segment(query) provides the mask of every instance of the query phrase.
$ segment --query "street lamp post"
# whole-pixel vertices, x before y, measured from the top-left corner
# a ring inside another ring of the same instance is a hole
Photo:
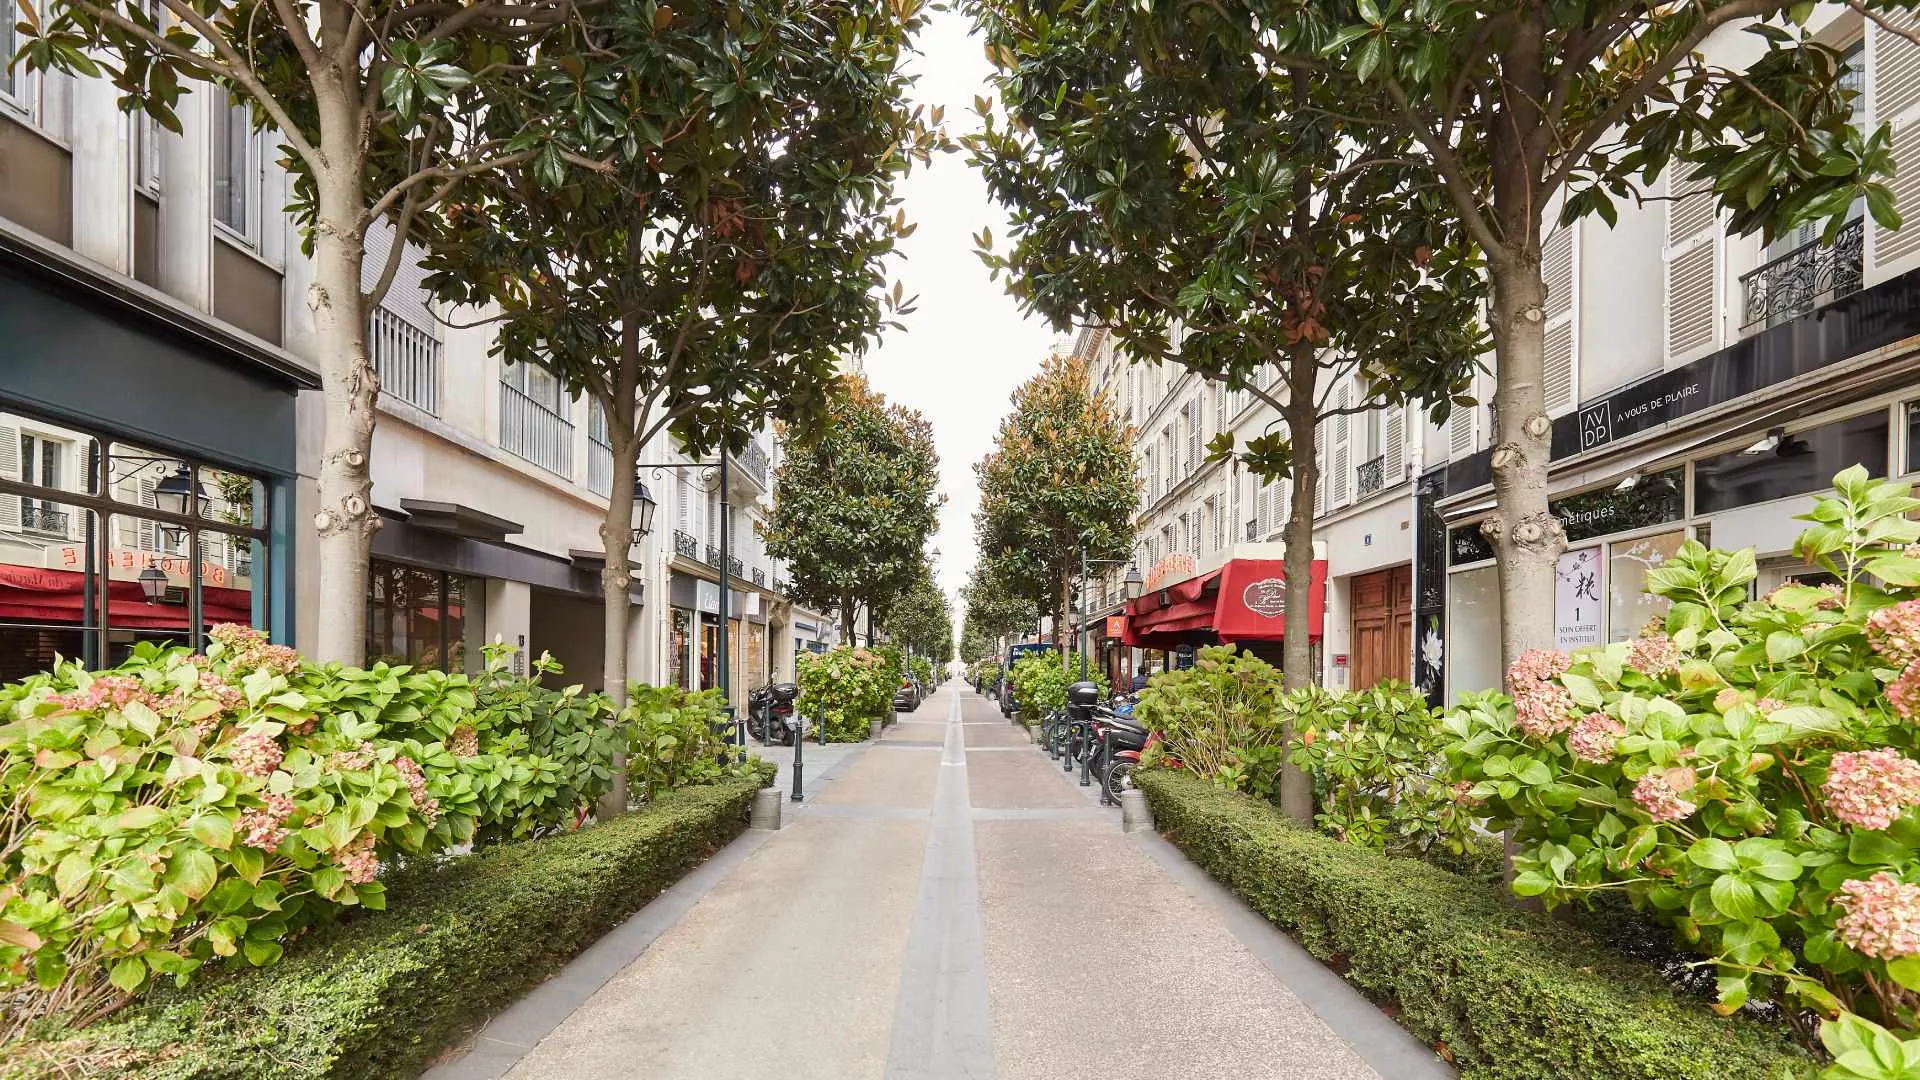
[[[1129,568],[1125,580],[1125,594],[1129,601],[1140,597],[1144,585],[1144,581],[1136,565],[1132,565],[1128,559],[1101,560],[1089,560],[1086,556],[1085,539],[1087,534],[1083,533],[1080,551],[1080,613],[1075,625],[1081,661],[1080,680],[1085,682],[1089,676],[1089,662],[1085,621],[1090,612],[1090,605],[1088,601],[1089,568],[1095,566],[1103,567],[1127,564]]]

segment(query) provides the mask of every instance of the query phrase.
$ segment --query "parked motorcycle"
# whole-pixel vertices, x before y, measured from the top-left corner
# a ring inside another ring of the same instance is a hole
[[[799,690],[796,684],[790,682],[770,683],[749,692],[747,725],[750,734],[764,744],[791,745],[797,725],[796,702]]]
[[[1095,768],[1104,772],[1102,779],[1110,799],[1117,803],[1122,793],[1132,787],[1132,776],[1139,764],[1142,752],[1157,735],[1129,717],[1108,712],[1095,718]]]

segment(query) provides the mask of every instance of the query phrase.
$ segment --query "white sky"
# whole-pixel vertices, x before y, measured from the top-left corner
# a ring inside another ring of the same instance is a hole
[[[918,311],[903,320],[908,330],[890,330],[865,360],[869,381],[891,400],[919,410],[931,421],[941,461],[941,491],[946,497],[934,546],[940,551],[938,579],[950,597],[956,597],[975,561],[972,516],[979,499],[972,466],[988,452],[1013,388],[1036,371],[1057,335],[1043,319],[1026,317],[975,255],[972,235],[989,225],[998,246],[1007,234],[1005,212],[990,200],[984,181],[967,165],[964,150],[936,158],[932,169],[917,169],[901,186],[907,216],[919,229],[901,244],[902,258],[894,268],[909,295],[919,294]],[[969,36],[969,19],[955,12],[934,11],[919,41],[921,55],[914,62],[917,102],[945,106],[948,130],[956,136],[975,129],[974,98],[988,95],[989,65],[978,40]]]

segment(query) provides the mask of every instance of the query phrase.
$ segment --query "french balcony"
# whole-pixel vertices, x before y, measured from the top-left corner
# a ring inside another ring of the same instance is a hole
[[[416,325],[384,307],[377,307],[370,313],[368,348],[383,394],[406,402],[430,414],[438,415],[438,386],[441,345],[435,334]]]
[[[720,564],[719,550],[717,546],[712,544],[706,544],[704,551],[705,556],[703,560],[707,565],[718,567]]]
[[[49,537],[66,538],[70,535],[70,512],[23,499],[20,519],[22,529],[26,532]]]
[[[676,554],[691,559],[698,560],[700,552],[700,546],[696,537],[684,531],[676,530],[674,534],[674,545]]]
[[[1383,490],[1385,476],[1384,471],[1385,455],[1380,455],[1356,468],[1356,501],[1363,500]]]
[[[1816,240],[1765,264],[1741,278],[1744,307],[1743,333],[1772,326],[1808,313],[1821,306],[1860,290],[1863,284],[1864,219],[1856,219],[1844,225],[1831,244]]]
[[[536,465],[563,476],[570,475],[572,468],[573,426],[570,420],[511,385],[503,382],[501,397],[501,441],[503,449]]]
[[[730,556],[727,561],[729,575],[734,578],[740,578],[745,576],[745,569],[743,561],[741,559]]]
[[[1258,540],[1258,520],[1250,520],[1245,523],[1245,540],[1248,542],[1254,542]]]
[[[753,584],[759,587],[765,587],[767,583],[767,577],[763,568],[757,567],[753,567],[751,574]]]

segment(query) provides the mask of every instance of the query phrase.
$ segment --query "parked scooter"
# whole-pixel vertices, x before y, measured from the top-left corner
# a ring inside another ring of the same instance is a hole
[[[1094,719],[1095,745],[1093,749],[1095,770],[1104,770],[1102,778],[1109,799],[1117,803],[1122,793],[1132,787],[1132,776],[1140,761],[1141,754],[1156,736],[1142,725],[1115,712],[1106,712]]]
[[[764,744],[792,745],[797,723],[795,703],[799,690],[795,683],[770,683],[749,692],[747,725],[750,734]]]

